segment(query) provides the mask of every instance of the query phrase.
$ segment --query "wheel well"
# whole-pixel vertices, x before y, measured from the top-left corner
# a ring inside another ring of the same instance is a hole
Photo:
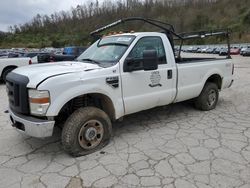
[[[1,78],[2,77],[4,72],[9,69],[14,69],[18,67],[16,66],[8,66],[4,68],[1,74]]]
[[[89,106],[94,106],[99,108],[106,112],[107,114],[113,122],[115,119],[115,110],[112,102],[111,99],[107,96],[103,94],[97,93],[89,93],[91,94],[87,94],[76,97],[67,102],[60,111],[58,115],[58,116],[61,122],[63,120],[67,120],[63,117],[67,117],[79,108]]]
[[[207,79],[206,83],[209,82],[215,83],[218,87],[218,89],[221,89],[222,85],[222,79],[220,75],[216,74],[215,74],[211,76]]]

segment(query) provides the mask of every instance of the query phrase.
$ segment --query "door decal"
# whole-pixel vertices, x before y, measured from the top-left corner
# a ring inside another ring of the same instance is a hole
[[[157,86],[161,87],[163,85],[159,82],[161,81],[161,76],[159,72],[160,71],[153,71],[150,76],[150,82],[152,82],[148,85],[151,87],[157,87]]]

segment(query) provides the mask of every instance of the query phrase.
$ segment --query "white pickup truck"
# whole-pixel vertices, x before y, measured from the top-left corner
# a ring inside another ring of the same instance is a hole
[[[52,136],[54,125],[63,123],[61,136],[63,148],[73,156],[85,155],[104,147],[110,139],[112,130],[111,122],[119,119],[126,115],[155,107],[187,100],[194,99],[196,107],[201,110],[211,110],[215,108],[218,100],[220,90],[230,87],[233,81],[233,65],[230,59],[217,60],[213,59],[180,59],[176,62],[171,43],[165,33],[153,32],[142,32],[140,33],[130,33],[118,34],[104,37],[98,40],[81,55],[76,62],[62,62],[50,64],[40,64],[16,69],[7,76],[7,87],[9,102],[10,119],[16,129],[34,137],[47,137]]]
[[[18,58],[1,58],[0,61],[0,75],[2,80],[5,81],[7,74],[13,70],[18,67],[25,66],[31,64],[32,64],[31,59],[32,58],[26,57],[20,57]]]

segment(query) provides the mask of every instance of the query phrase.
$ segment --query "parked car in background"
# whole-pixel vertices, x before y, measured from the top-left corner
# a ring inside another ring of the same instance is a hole
[[[74,60],[88,48],[86,47],[65,47],[62,54],[46,53],[47,54],[38,55],[38,63],[52,62],[67,61],[72,61]]]
[[[202,51],[202,49],[200,48],[198,48],[197,53],[201,53]]]
[[[34,52],[28,52],[24,54],[23,53],[23,57],[28,57],[32,58],[38,55],[39,54],[44,54],[46,53]]]
[[[0,58],[7,58],[8,57],[8,53],[6,52],[1,52],[0,54]]]
[[[244,53],[250,49],[250,46],[246,46],[248,47],[243,47],[240,52],[240,55],[246,54]]]
[[[9,52],[8,54],[8,58],[12,58],[23,57],[28,57],[33,58],[31,57],[38,56],[36,55],[40,52],[20,52],[16,51],[14,52]]]
[[[13,58],[22,57],[23,55],[23,53],[15,52],[9,52],[8,54],[8,58]]]
[[[247,48],[240,54],[243,56],[250,56],[250,47],[248,48]]]
[[[199,48],[197,47],[193,47],[192,53],[196,53],[197,52]]]
[[[204,47],[203,49],[202,47],[201,53],[206,53],[206,52],[208,49],[208,47]]]
[[[219,54],[222,48],[223,47],[217,47],[214,51],[213,53],[215,54]]]
[[[192,52],[193,51],[193,47],[192,46],[188,48],[187,48],[186,52]]]
[[[230,49],[230,54],[233,55],[239,55],[240,53],[240,48],[236,47],[234,47]]]
[[[222,48],[219,53],[220,56],[224,56],[228,55],[228,49],[226,48]]]
[[[6,58],[0,59],[0,72],[1,80],[5,81],[6,79],[7,74],[18,67],[24,66],[32,64],[31,58],[27,57],[20,57],[18,58]]]
[[[246,49],[247,51],[247,47],[243,47],[242,49],[241,47],[240,54],[241,56],[243,54]]]
[[[212,54],[214,52],[215,48],[211,47],[212,48],[208,48],[206,52],[207,53]]]
[[[86,49],[86,47],[78,47],[74,46],[72,47],[66,47],[63,49],[63,53],[61,54],[66,55],[70,55],[78,57],[79,55],[83,53]]]

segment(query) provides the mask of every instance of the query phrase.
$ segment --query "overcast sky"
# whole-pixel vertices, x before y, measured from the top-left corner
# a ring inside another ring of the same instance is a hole
[[[78,5],[84,4],[85,2],[89,2],[89,0],[1,0],[0,3],[0,31],[6,31],[8,30],[8,26],[17,24],[22,24],[26,22],[31,20],[35,15],[40,14],[49,14],[63,10],[68,10],[72,7],[76,7]]]

